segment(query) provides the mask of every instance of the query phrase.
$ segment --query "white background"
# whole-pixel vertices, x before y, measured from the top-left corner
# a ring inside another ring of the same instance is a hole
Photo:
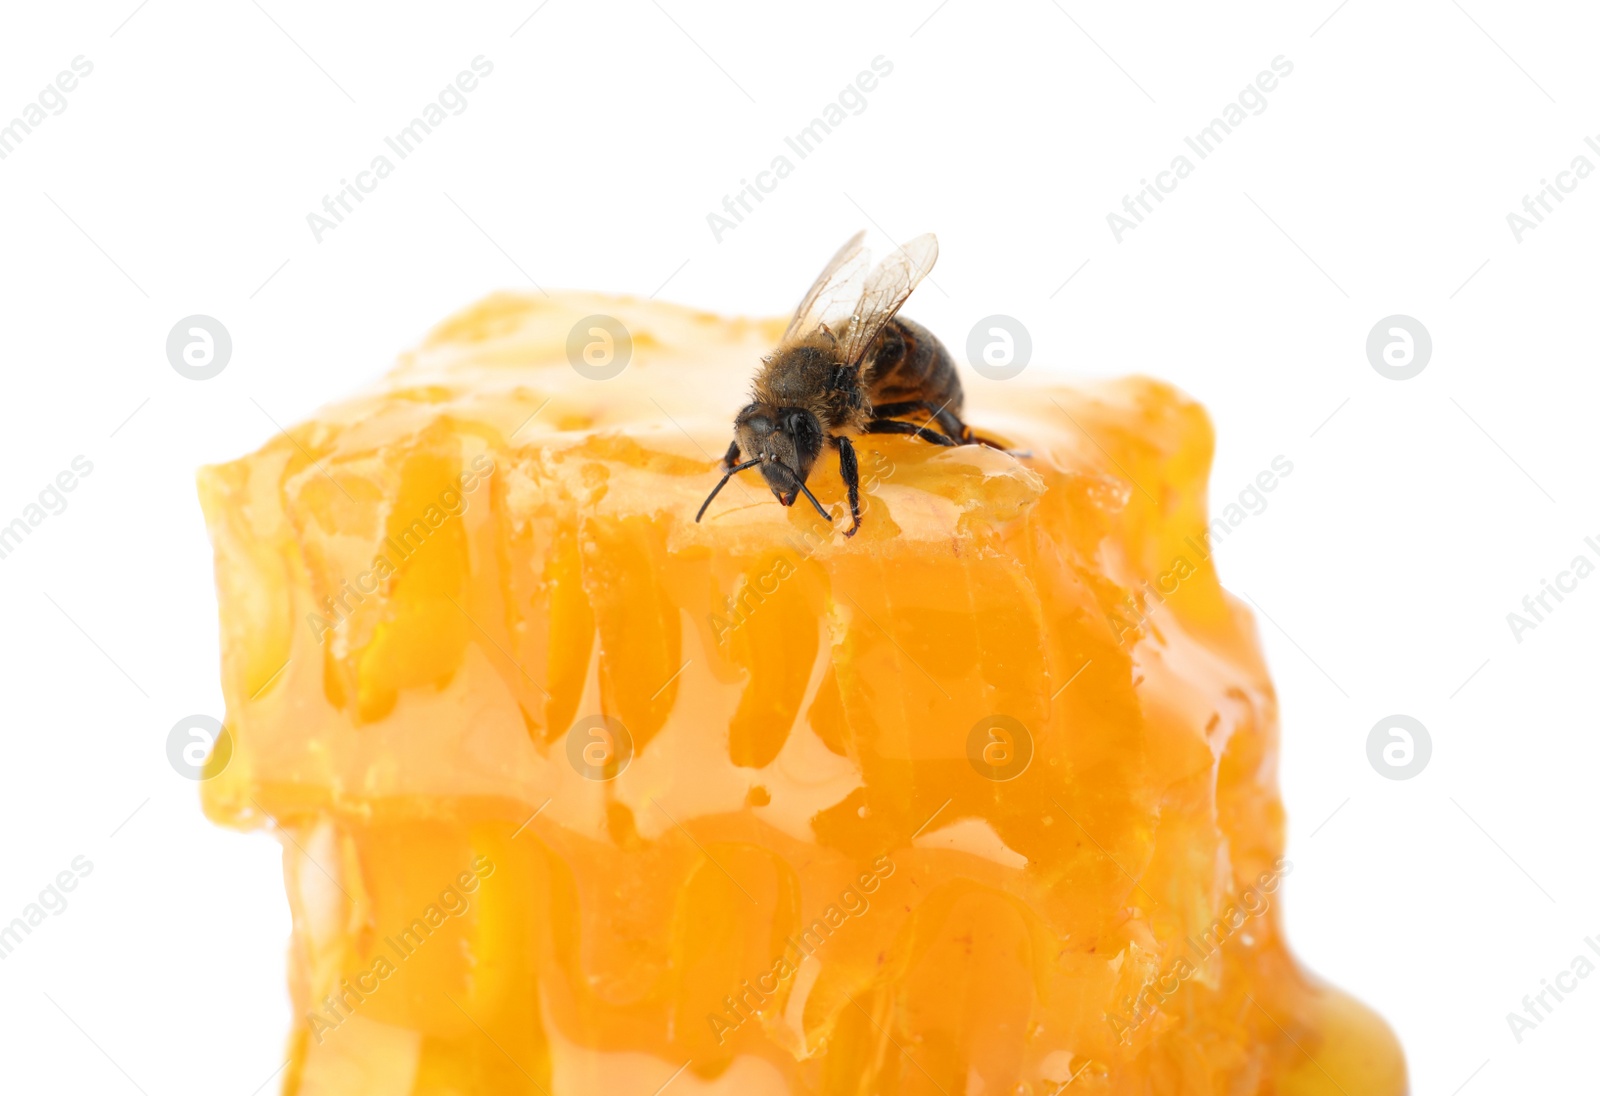
[[[0,1089],[23,1091],[252,1094],[279,1068],[289,1018],[282,963],[289,925],[274,841],[213,829],[163,753],[167,731],[182,715],[221,712],[211,558],[192,483],[197,465],[238,456],[377,375],[436,320],[497,287],[583,287],[651,294],[726,313],[785,313],[836,243],[865,226],[876,250],[927,229],[940,234],[941,263],[907,310],[959,349],[979,316],[1010,313],[1033,332],[1035,372],[1084,377],[1141,371],[1174,381],[1208,406],[1219,435],[1212,499],[1229,500],[1281,453],[1295,470],[1219,551],[1224,582],[1271,614],[1260,626],[1283,704],[1282,782],[1291,822],[1287,925],[1298,956],[1381,1011],[1403,1037],[1417,1093],[1557,1093],[1589,1082],[1600,978],[1591,978],[1518,1045],[1505,1018],[1597,936],[1594,676],[1600,578],[1591,578],[1518,643],[1505,618],[1600,534],[1592,487],[1597,381],[1592,321],[1600,179],[1587,179],[1519,243],[1505,216],[1581,153],[1600,128],[1592,10],[1489,0],[1161,6],[1041,0],[753,5],[641,0],[339,6],[295,0],[7,5],[0,19],[0,122],[14,116],[80,54],[95,70],[0,166],[0,519],[10,521],[80,453],[95,470],[0,568],[5,727],[0,777],[0,921],[12,917],[77,854],[95,863],[70,903],[0,965]],[[305,218],[480,53],[494,74],[341,225],[317,243]],[[1295,67],[1254,115],[1119,244],[1105,218],[1280,54]],[[717,242],[705,219],[880,54],[894,73],[737,228]],[[217,316],[233,334],[233,360],[214,381],[180,379],[163,353],[168,329],[193,312]],[[1369,728],[1397,711],[1428,726],[1434,756],[1420,777],[1392,782],[1367,762]],[[1434,357],[1415,380],[1380,378],[1363,349],[1375,322],[1401,312],[1431,331]],[[967,372],[972,406],[990,383]]]

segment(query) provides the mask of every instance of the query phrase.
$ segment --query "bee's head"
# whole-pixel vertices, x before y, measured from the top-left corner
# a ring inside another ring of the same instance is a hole
[[[785,507],[794,503],[822,448],[824,436],[820,422],[814,414],[802,408],[772,406],[755,402],[743,409],[735,419],[735,436],[745,460],[760,460],[757,466],[776,497]]]

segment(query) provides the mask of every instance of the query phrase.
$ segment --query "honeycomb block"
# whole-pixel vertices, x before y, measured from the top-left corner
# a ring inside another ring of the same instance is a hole
[[[231,760],[202,786],[205,811],[220,824],[279,835],[294,926],[288,971],[296,1018],[282,1091],[300,1096],[653,1093],[708,1094],[1239,1094],[1400,1096],[1408,1085],[1397,1042],[1380,1019],[1296,966],[1282,936],[1284,818],[1276,786],[1277,710],[1250,614],[1218,586],[1207,537],[1206,488],[1213,436],[1204,410],[1166,385],[1139,377],[1091,386],[987,384],[968,401],[967,419],[1030,455],[883,435],[858,438],[866,513],[860,534],[846,539],[843,483],[825,459],[809,483],[840,521],[780,505],[752,470],[735,478],[696,524],[756,360],[777,342],[783,322],[732,320],[632,298],[494,296],[443,323],[381,382],[239,460],[202,470],[198,486],[215,548]],[[624,325],[626,366],[607,380],[584,375],[568,355],[598,314]]]

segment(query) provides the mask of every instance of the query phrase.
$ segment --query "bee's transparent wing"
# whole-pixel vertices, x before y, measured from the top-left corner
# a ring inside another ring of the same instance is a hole
[[[865,234],[864,230],[855,235],[838,250],[817,278],[799,306],[781,342],[788,345],[805,341],[825,326],[835,338],[842,335],[849,326],[861,293],[869,255],[862,246]]]
[[[858,366],[872,343],[935,263],[938,252],[937,238],[929,232],[910,240],[881,262],[867,278],[852,320],[840,339],[840,357],[845,365]]]

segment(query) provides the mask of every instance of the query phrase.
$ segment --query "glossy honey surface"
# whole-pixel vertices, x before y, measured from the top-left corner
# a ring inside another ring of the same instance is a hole
[[[1297,966],[1280,931],[1283,888],[1293,886],[1276,781],[1278,714],[1250,613],[1219,587],[1204,533],[1212,431],[1203,409],[1166,385],[1138,378],[1087,387],[970,380],[966,418],[1031,456],[884,436],[858,438],[866,513],[859,535],[846,539],[843,483],[826,454],[809,484],[838,520],[778,504],[754,470],[739,475],[695,524],[758,357],[775,344],[783,322],[731,320],[631,298],[495,296],[446,321],[384,379],[238,461],[201,470],[200,494],[215,546],[232,759],[202,790],[214,821],[279,833],[294,924],[288,971],[296,1020],[282,1091],[303,1096],[678,1094],[1195,1094],[1400,1096],[1407,1082],[1397,1040],[1379,1018]],[[608,380],[581,376],[567,355],[573,325],[595,313],[616,317],[632,336],[627,368]]]

